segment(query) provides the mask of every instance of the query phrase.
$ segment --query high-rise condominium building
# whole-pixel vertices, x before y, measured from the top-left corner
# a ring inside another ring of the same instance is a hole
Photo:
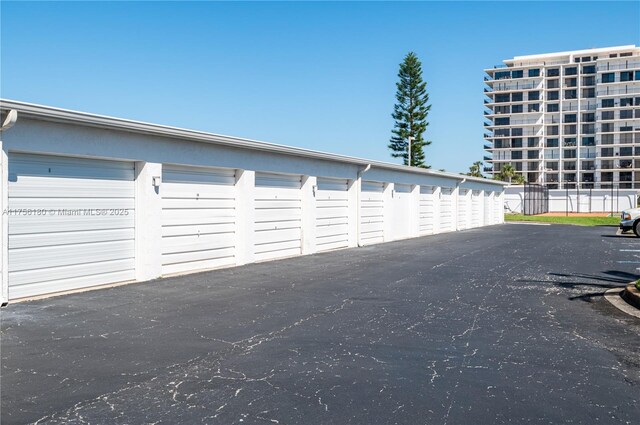
[[[493,175],[498,173],[508,163],[530,183],[544,184],[551,188],[640,188],[640,47],[624,46],[515,57],[494,68],[486,69],[485,130],[485,149],[491,155],[484,158],[489,165],[484,172]]]

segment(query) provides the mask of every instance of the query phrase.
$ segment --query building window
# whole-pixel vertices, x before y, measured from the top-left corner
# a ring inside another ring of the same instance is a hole
[[[545,146],[548,148],[557,148],[559,145],[559,140],[556,138],[550,138],[546,140]]]
[[[560,75],[560,71],[559,68],[554,68],[552,69],[548,69],[547,72],[547,76],[550,77],[557,77]]]
[[[633,117],[633,110],[621,110],[620,113],[620,119],[632,119]]]
[[[510,101],[510,97],[509,94],[497,94],[495,97],[495,102],[497,103],[508,102]]]
[[[515,70],[511,72],[511,77],[515,79],[518,78],[522,78],[523,76],[523,71],[521,70]]]
[[[601,155],[599,156],[606,157],[613,157],[613,148],[601,148]]]
[[[516,93],[512,93],[512,102],[519,102],[523,101],[523,94],[522,92],[518,92]]]
[[[566,147],[576,147],[577,143],[576,138],[574,137],[570,138],[564,138],[563,141],[563,146]]]
[[[555,112],[559,112],[559,104],[547,104],[547,112],[551,113]]]
[[[512,113],[522,113],[523,111],[523,105],[513,105],[512,108]]]
[[[566,99],[577,99],[577,91],[575,90],[565,90],[564,97]]]
[[[496,79],[494,80],[509,79],[511,75],[510,71],[498,71],[500,72],[496,72],[494,78]]]
[[[640,70],[636,70],[635,73],[635,79],[636,81],[640,81]]]
[[[596,96],[595,92],[595,88],[586,88],[588,89],[583,89],[582,96],[584,98],[595,98]]]
[[[538,77],[540,74],[540,69],[529,69],[528,72],[528,77]]]
[[[564,117],[564,122],[567,123],[573,123],[577,122],[577,115],[575,114],[566,114]]]
[[[555,89],[559,88],[559,80],[548,80],[547,84],[547,88],[550,89]]]
[[[564,128],[564,134],[571,135],[577,134],[577,126],[575,125],[565,125]]]
[[[569,67],[565,69],[565,75],[577,75],[577,67]]]
[[[632,81],[633,79],[633,72],[631,71],[623,71],[625,72],[620,72],[620,81]]]
[[[513,128],[512,131],[512,136],[522,136],[523,134],[523,129],[521,128]]]
[[[614,118],[614,111],[603,111],[601,114],[601,119],[604,120],[613,120]]]
[[[582,115],[582,121],[585,122],[595,122],[595,114],[593,113],[586,113]]]
[[[494,109],[494,113],[497,114],[506,114],[510,113],[510,107],[508,106],[496,106]]]
[[[590,65],[586,66],[583,66],[582,71],[585,74],[592,74],[596,73],[596,69],[595,65]]]
[[[633,98],[621,98],[620,101],[620,105],[621,107],[632,106],[633,104]]]
[[[620,150],[620,156],[633,156],[633,148],[631,147],[621,147]]]
[[[595,138],[593,137],[583,137],[582,140],[582,146],[595,146]]]
[[[602,102],[602,108],[607,108],[614,107],[614,99],[603,99]]]
[[[534,137],[529,137],[528,139],[527,146],[530,147],[537,147],[538,145],[538,138]]]
[[[533,91],[528,93],[528,100],[539,100],[540,95],[539,91]]]
[[[515,148],[522,148],[522,138],[513,138],[511,139],[512,147]]]
[[[509,125],[510,121],[510,118],[508,117],[504,117],[506,118],[496,118],[495,121],[495,125],[501,126],[502,125]]]
[[[529,104],[528,107],[528,112],[539,112],[540,110],[540,104],[536,104],[538,103],[534,104]]]
[[[547,95],[547,100],[551,101],[560,99],[559,98],[559,91],[549,91]]]
[[[602,76],[602,83],[611,83],[615,82],[615,73],[611,72],[612,73],[604,73]]]
[[[612,132],[614,131],[614,127],[613,123],[603,123],[602,126],[602,132]]]

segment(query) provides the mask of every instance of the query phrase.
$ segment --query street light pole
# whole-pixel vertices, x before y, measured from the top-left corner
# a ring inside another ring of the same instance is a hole
[[[408,136],[408,166],[411,166],[411,162],[412,146],[412,142],[414,138],[413,136]]]

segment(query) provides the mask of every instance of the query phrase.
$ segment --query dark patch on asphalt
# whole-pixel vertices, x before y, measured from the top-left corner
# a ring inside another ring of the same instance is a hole
[[[617,263],[634,257],[620,249],[640,247],[640,240],[608,237],[616,228],[510,224],[216,271],[12,305],[2,311],[1,423],[46,423],[393,424],[596,423],[617,424],[634,423],[640,416],[640,321],[615,309],[601,297],[608,288],[622,286],[637,276],[635,265]]]

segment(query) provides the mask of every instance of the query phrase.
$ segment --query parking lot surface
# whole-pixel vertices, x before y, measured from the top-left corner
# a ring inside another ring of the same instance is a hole
[[[615,228],[509,224],[203,273],[11,305],[2,310],[1,423],[303,424],[469,424],[536,423],[631,424],[640,419],[640,321],[615,309],[601,296],[607,289],[624,285],[640,273],[640,239],[615,236]]]

